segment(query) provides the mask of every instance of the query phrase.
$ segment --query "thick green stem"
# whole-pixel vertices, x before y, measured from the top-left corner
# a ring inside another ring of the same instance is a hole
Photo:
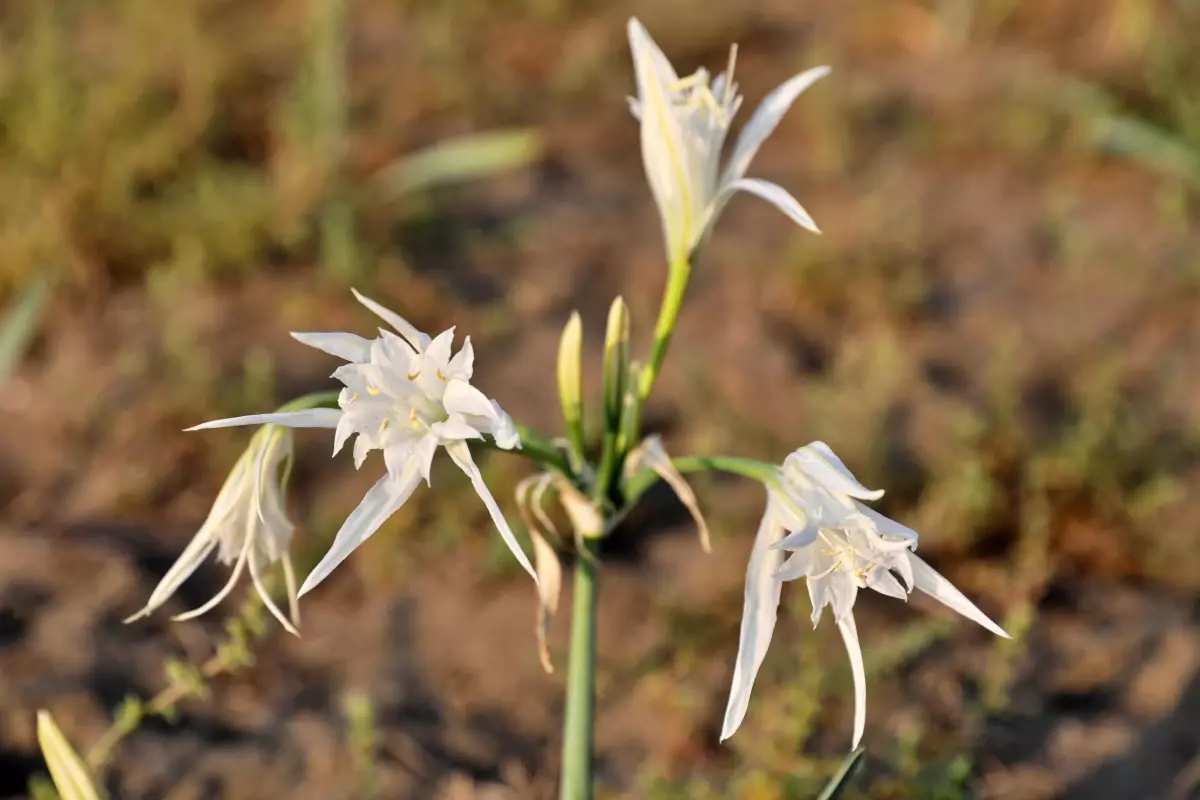
[[[572,626],[567,682],[560,800],[590,800],[593,796],[593,761],[596,649],[596,628],[598,585],[598,569],[594,555],[595,539],[584,540],[588,552],[579,554],[575,562]]]
[[[647,401],[660,371],[676,325],[690,276],[692,261],[685,259],[670,265],[668,280],[655,329],[655,336],[649,360],[641,375],[640,399],[643,406]]]

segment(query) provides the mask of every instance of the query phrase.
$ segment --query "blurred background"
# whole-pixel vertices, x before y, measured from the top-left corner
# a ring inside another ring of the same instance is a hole
[[[1005,643],[931,602],[864,596],[856,607],[869,675],[867,761],[850,798],[1184,798],[1200,796],[1200,514],[1188,499],[1200,486],[1200,3],[1195,0],[763,0],[718,4],[541,0],[11,0],[0,7],[0,698],[0,797],[21,797],[40,767],[33,713],[46,706],[81,751],[98,740],[124,697],[160,691],[165,658],[199,663],[211,655],[242,592],[203,619],[171,625],[166,618],[211,597],[228,573],[210,562],[151,620],[123,626],[202,522],[248,431],[179,432],[201,420],[268,409],[299,393],[331,387],[332,359],[292,342],[288,330],[373,331],[378,322],[349,295],[353,284],[428,330],[470,332],[479,357],[475,383],[524,423],[559,435],[552,365],[559,332],[573,307],[582,310],[593,389],[607,303],[623,293],[644,348],[664,281],[663,244],[625,97],[634,90],[624,20],[636,13],[682,73],[722,69],[734,40],[747,109],[788,76],[819,63],[835,68],[791,110],[751,170],[790,189],[825,231],[813,237],[755,198],[734,199],[697,271],[649,422],[675,454],[725,452],[775,461],[813,438],[829,442],[866,484],[889,489],[878,508],[921,531],[921,553],[1016,636]],[[105,780],[119,798],[547,798],[555,796],[567,619],[553,626],[554,675],[543,674],[534,650],[535,596],[462,475],[440,463],[433,481],[304,603],[302,640],[269,625],[251,665],[180,705],[174,722],[149,721],[117,748]],[[656,491],[603,552],[597,750],[603,798],[811,798],[848,748],[853,697],[844,649],[831,624],[812,632],[804,587],[786,585],[780,622],[743,727],[728,744],[716,743],[737,644],[744,565],[764,498],[754,485],[706,478],[695,485],[714,532],[714,556],[702,554],[683,508]],[[383,465],[328,458],[328,437],[302,432],[290,500],[305,572]],[[485,476],[506,506],[525,462],[501,454],[485,459]]]

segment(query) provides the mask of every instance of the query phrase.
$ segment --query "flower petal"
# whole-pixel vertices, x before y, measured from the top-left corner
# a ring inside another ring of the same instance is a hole
[[[223,601],[231,592],[245,567],[248,556],[253,545],[253,538],[249,530],[244,534],[244,543],[227,582],[215,596],[199,607],[172,617],[172,621],[185,621],[203,615]]]
[[[481,416],[491,419],[496,419],[496,412],[490,399],[479,390],[463,380],[454,379],[448,382],[442,401],[448,414],[467,414]]]
[[[671,88],[679,79],[667,59],[638,20],[632,17],[628,24],[628,36],[637,79],[641,148],[645,172],[660,213],[670,261],[686,257],[691,243],[687,241],[689,220],[692,211],[693,197],[698,188],[693,185],[688,169],[683,134],[671,103]]]
[[[866,581],[868,588],[885,595],[907,601],[908,594],[904,587],[896,577],[885,566],[878,566],[870,571]]]
[[[222,419],[199,424],[184,430],[191,431],[252,425],[275,424],[295,428],[336,428],[342,413],[341,409],[319,408],[251,415]]]
[[[351,362],[359,363],[367,361],[370,353],[371,341],[352,333],[334,332],[291,332],[291,336],[299,342]]]
[[[452,326],[433,339],[425,349],[424,354],[437,368],[443,370],[448,368],[452,347],[455,328]]]
[[[725,171],[722,183],[730,183],[743,177],[759,147],[774,130],[780,120],[800,94],[831,71],[827,65],[810,69],[793,77],[779,86],[765,97],[741,131]]]
[[[776,184],[764,180],[751,178],[742,178],[724,185],[713,208],[720,208],[737,191],[743,191],[756,195],[774,205],[794,222],[813,233],[821,232],[809,214],[789,192]]]
[[[298,631],[273,601],[262,580],[255,550],[252,548],[249,555],[249,570],[254,587],[267,610],[274,616],[289,633],[299,637]]]
[[[522,445],[519,433],[515,424],[510,415],[503,411],[497,402],[493,400],[492,404],[497,416],[497,420],[493,426],[492,434],[496,444],[500,448],[506,450],[521,449]]]
[[[736,659],[730,695],[725,713],[720,739],[725,740],[734,734],[744,718],[755,678],[768,649],[776,622],[782,582],[776,576],[784,557],[783,551],[771,549],[771,545],[782,535],[783,529],[768,508],[760,523],[747,567],[743,614],[739,637],[739,647]]]
[[[156,586],[145,606],[137,612],[124,619],[125,624],[148,616],[169,599],[208,557],[220,541],[214,536],[204,535],[204,529],[192,540]]]
[[[473,461],[469,448],[464,441],[447,442],[444,447],[454,461],[470,479],[478,495],[482,499],[503,539],[519,562],[536,582],[539,580],[537,574],[513,533],[494,498],[486,485],[478,468]]]
[[[829,491],[855,498],[875,500],[883,496],[883,490],[871,490],[862,485],[845,466],[828,445],[823,442],[815,441],[793,452],[785,462],[785,468],[797,469],[810,479]]]
[[[850,663],[855,693],[854,731],[851,750],[856,749],[861,741],[865,726],[866,704],[866,681],[862,653],[853,615],[848,613],[838,621],[837,625],[846,647]]]
[[[466,336],[461,349],[450,359],[446,373],[449,377],[469,381],[473,374],[473,368],[474,354],[470,336]]]
[[[370,489],[342,525],[327,553],[307,577],[301,587],[299,596],[303,596],[318,585],[351,553],[377,531],[382,524],[407,501],[418,484],[420,477],[419,470],[414,466],[397,481],[386,474]]]
[[[912,566],[915,587],[941,602],[958,613],[976,622],[993,633],[1004,638],[1011,638],[1005,631],[988,617],[960,592],[957,588],[919,557],[910,553],[908,557]]]
[[[482,438],[482,433],[469,422],[459,413],[452,413],[444,422],[434,423],[430,428],[430,432],[439,440],[458,440]]]
[[[877,512],[861,503],[855,501],[858,512],[868,518],[875,526],[878,533],[885,537],[891,537],[884,540],[890,544],[898,543],[902,546],[914,546],[919,536],[916,531],[888,517]]]
[[[812,547],[805,547],[791,553],[777,572],[776,577],[783,581],[790,581],[805,577],[813,571],[815,551]]]
[[[354,295],[363,305],[390,324],[393,328],[403,336],[416,351],[421,352],[426,348],[430,341],[430,337],[417,329],[398,314],[361,294],[356,289],[350,289]]]
[[[793,551],[803,549],[815,541],[819,533],[819,527],[815,525],[810,525],[793,531],[772,546],[775,549]]]

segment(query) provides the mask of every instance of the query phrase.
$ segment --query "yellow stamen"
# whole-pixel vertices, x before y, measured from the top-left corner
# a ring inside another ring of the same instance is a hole
[[[448,377],[441,372],[440,368],[436,370],[436,375],[437,379],[444,382],[448,381]]]
[[[351,403],[356,401],[360,398],[358,393],[353,393],[350,397],[348,401],[349,402]]]
[[[406,379],[410,381],[415,380],[420,374],[420,367],[411,374],[406,374]]]
[[[377,388],[368,385],[366,388],[367,393],[372,396],[377,396],[381,394],[381,390]]]
[[[384,431],[388,428],[389,424],[389,419],[385,418],[381,421],[380,432]]]

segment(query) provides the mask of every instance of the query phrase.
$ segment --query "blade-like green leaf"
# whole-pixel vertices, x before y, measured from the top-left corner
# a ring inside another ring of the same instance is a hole
[[[77,754],[59,728],[48,711],[39,710],[37,720],[37,733],[38,741],[56,789],[63,800],[101,800],[104,796],[83,760]]]
[[[1200,186],[1200,153],[1188,144],[1183,138],[1136,117],[1112,115],[1102,118],[1097,124],[1094,136],[1098,146],[1105,150],[1128,156],[1148,167],[1168,176],[1183,180],[1194,186]]]
[[[8,308],[0,320],[0,384],[9,377],[30,343],[37,323],[49,294],[51,279],[47,272],[43,272],[33,278],[20,294],[15,303]]]
[[[529,164],[540,158],[544,149],[543,137],[536,129],[513,129],[471,134],[445,140],[410,155],[381,171],[375,179],[388,196],[395,197],[441,185],[465,182]]]
[[[849,784],[865,753],[865,748],[859,747],[848,755],[836,773],[826,785],[816,800],[836,800]]]

